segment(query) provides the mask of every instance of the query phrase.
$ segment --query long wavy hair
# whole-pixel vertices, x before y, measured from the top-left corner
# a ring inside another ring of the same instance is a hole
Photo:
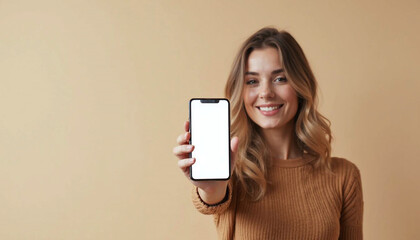
[[[297,93],[298,99],[298,110],[293,120],[295,124],[295,138],[299,147],[306,153],[316,158],[314,166],[330,168],[331,141],[332,139],[329,120],[317,111],[318,100],[317,95],[317,83],[312,71],[302,49],[292,35],[285,31],[279,31],[274,28],[263,28],[251,36],[243,43],[234,60],[232,68],[225,87],[225,95],[231,102],[232,119],[231,130],[232,136],[238,136],[240,141],[236,157],[235,169],[232,180],[241,187],[243,193],[253,200],[259,200],[265,195],[268,183],[267,174],[272,160],[267,145],[256,124],[248,117],[244,106],[243,97],[244,76],[246,64],[252,50],[270,47],[277,49],[289,83]]]

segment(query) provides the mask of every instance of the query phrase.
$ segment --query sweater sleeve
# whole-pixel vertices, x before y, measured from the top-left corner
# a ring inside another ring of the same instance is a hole
[[[356,166],[352,164],[352,168],[350,169],[349,174],[347,178],[344,183],[343,190],[343,202],[341,215],[340,222],[340,240],[356,240],[363,239],[363,210],[364,206],[360,172]]]
[[[229,181],[225,198],[219,203],[213,205],[209,205],[202,200],[198,192],[198,187],[194,186],[192,190],[192,198],[193,204],[198,211],[203,214],[209,215],[210,214],[220,214],[224,212],[229,206],[232,200],[232,186],[231,181]]]

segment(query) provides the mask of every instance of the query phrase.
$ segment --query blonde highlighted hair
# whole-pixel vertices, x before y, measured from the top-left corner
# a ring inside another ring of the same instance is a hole
[[[330,121],[317,111],[317,83],[302,49],[294,38],[287,31],[279,31],[274,28],[263,28],[248,38],[242,45],[234,60],[232,68],[225,87],[225,95],[231,102],[231,135],[239,137],[239,145],[236,157],[235,169],[233,179],[243,189],[243,193],[255,200],[262,199],[267,189],[267,174],[271,161],[271,155],[257,125],[247,116],[243,101],[243,91],[245,67],[250,53],[255,49],[260,49],[270,47],[277,49],[289,83],[297,93],[298,99],[298,110],[294,119],[295,125],[295,138],[299,147],[306,153],[316,157],[315,167],[325,167],[330,169],[331,139]]]

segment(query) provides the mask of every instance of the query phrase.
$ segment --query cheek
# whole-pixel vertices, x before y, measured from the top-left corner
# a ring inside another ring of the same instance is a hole
[[[281,94],[282,98],[290,104],[296,104],[296,106],[298,101],[297,97],[297,94],[295,90],[289,85],[286,85],[285,87],[281,89]]]
[[[251,90],[249,89],[245,89],[243,93],[243,97],[245,105],[251,105],[253,104],[255,100],[257,95],[256,91]]]

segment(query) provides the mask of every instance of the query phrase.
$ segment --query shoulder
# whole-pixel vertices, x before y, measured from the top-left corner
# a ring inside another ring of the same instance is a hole
[[[338,185],[338,192],[340,201],[339,205],[341,210],[340,215],[340,239],[346,238],[362,239],[363,209],[364,208],[363,195],[361,179],[359,168],[352,162],[344,158],[334,157],[331,160],[331,169],[336,178]]]
[[[350,171],[359,171],[358,167],[352,162],[344,158],[338,157],[332,157],[330,162],[331,164],[331,169],[333,172]]]
[[[338,178],[343,181],[344,184],[351,182],[360,180],[360,171],[358,167],[352,162],[344,158],[338,157],[332,157],[331,160],[331,170],[336,176]]]

